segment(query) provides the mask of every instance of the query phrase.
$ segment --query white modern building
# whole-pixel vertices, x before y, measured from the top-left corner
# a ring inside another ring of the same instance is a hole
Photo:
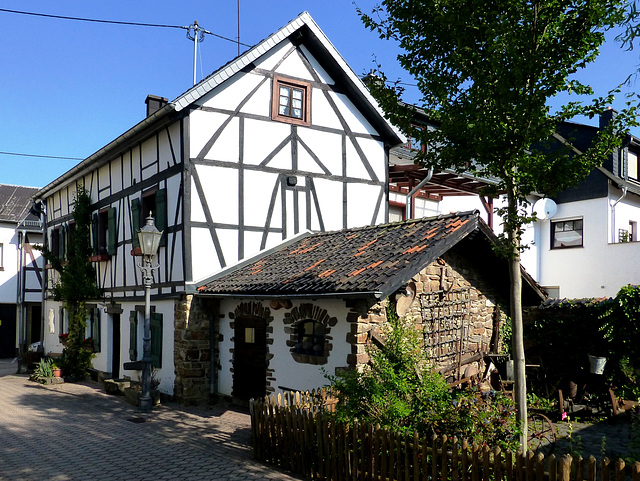
[[[0,184],[0,358],[14,357],[18,354],[26,351],[28,345],[40,341],[42,337],[42,286],[43,264],[40,252],[36,247],[42,245],[42,233],[40,220],[29,211],[33,204],[32,199],[37,188]]]
[[[621,148],[603,161],[603,165],[591,172],[587,178],[575,187],[558,194],[547,202],[554,207],[550,218],[539,211],[539,221],[527,226],[522,240],[530,247],[522,253],[522,264],[537,282],[545,288],[552,298],[613,297],[621,287],[628,284],[640,284],[640,271],[632,260],[640,256],[640,240],[637,225],[640,214],[640,169],[638,165],[640,139],[629,135]],[[500,218],[493,211],[504,199],[491,199],[480,195],[480,188],[488,183],[494,183],[496,179],[481,179],[468,175],[445,171],[433,173],[430,179],[416,191],[409,217],[449,213],[471,209],[479,209],[497,234],[502,230]],[[390,158],[390,219],[407,219],[406,208],[407,193],[430,175],[428,169],[412,165],[415,149],[410,140],[403,146],[392,150]],[[586,150],[600,128],[568,122],[560,126],[557,132],[580,150]],[[531,195],[532,208],[543,197]],[[614,115],[615,111],[609,110],[600,121],[605,123],[608,115]]]

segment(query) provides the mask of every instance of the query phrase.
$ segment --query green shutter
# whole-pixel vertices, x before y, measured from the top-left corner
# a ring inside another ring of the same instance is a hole
[[[93,308],[92,337],[94,341],[94,352],[101,352],[100,345],[101,335],[101,321],[100,310],[96,308]]]
[[[138,237],[138,231],[140,228],[140,199],[136,198],[131,201],[131,214],[132,236],[132,246],[134,249],[140,247]]]
[[[160,243],[160,246],[166,246],[167,240],[167,194],[166,189],[161,189],[156,192],[155,197],[156,210],[155,215],[155,224],[157,229],[164,232],[163,233]]]
[[[107,251],[108,255],[115,255],[116,253],[117,240],[116,221],[116,209],[111,207],[108,211],[108,228]]]
[[[94,256],[99,254],[99,217],[97,213],[94,213],[92,219],[92,230],[93,252]]]
[[[138,317],[136,311],[130,311],[130,315],[129,319],[130,323],[130,346],[129,353],[130,361],[137,361],[137,344],[138,322]]]
[[[151,313],[151,349],[152,367],[157,368],[162,368],[162,343],[163,331],[162,314],[156,313]]]
[[[62,225],[60,231],[59,230],[60,235],[59,240],[59,247],[60,253],[59,257],[62,259],[68,259],[67,244],[66,239],[67,241],[67,227],[66,225]]]

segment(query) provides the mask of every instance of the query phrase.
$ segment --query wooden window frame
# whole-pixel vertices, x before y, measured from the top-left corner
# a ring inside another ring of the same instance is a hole
[[[311,96],[311,87],[310,83],[283,77],[274,74],[272,86],[272,109],[271,116],[272,120],[303,126],[310,126],[311,122],[310,102]],[[297,89],[303,91],[302,112],[302,118],[283,115],[279,113],[280,86]]]
[[[111,256],[116,254],[117,246],[117,216],[116,209],[112,207],[106,207],[93,214],[92,227],[92,238],[94,255],[89,260],[93,262],[100,262],[110,260]]]
[[[131,255],[136,256],[142,256],[137,235],[139,229],[144,226],[150,210],[153,212],[156,228],[163,232],[160,242],[159,247],[166,247],[168,238],[167,231],[168,222],[167,221],[167,188],[154,188],[146,191],[142,192],[140,198],[135,198],[131,200],[131,219],[132,239],[131,237],[132,248]],[[153,208],[150,209],[149,203],[153,203]]]

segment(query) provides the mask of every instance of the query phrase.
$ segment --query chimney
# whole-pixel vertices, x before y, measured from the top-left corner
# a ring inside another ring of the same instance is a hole
[[[599,128],[602,129],[604,128],[617,116],[618,112],[610,107],[607,107],[607,109],[599,115]]]
[[[154,113],[159,110],[163,107],[168,104],[168,99],[166,98],[153,95],[148,95],[145,101],[147,108],[146,107],[147,112],[146,113],[147,117],[151,116]]]

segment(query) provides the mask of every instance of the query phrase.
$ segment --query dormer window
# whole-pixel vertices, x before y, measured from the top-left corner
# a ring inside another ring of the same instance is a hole
[[[310,126],[310,84],[302,81],[288,79],[278,76],[274,76],[273,82],[272,111],[272,119],[278,121],[299,125]]]

